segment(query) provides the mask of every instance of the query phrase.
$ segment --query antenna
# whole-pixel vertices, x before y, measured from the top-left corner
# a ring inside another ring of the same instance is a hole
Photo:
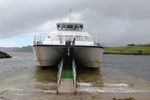
[[[73,18],[72,14],[71,13],[72,13],[72,9],[70,8],[70,23]]]
[[[70,12],[71,14],[71,10],[72,10],[70,7]]]

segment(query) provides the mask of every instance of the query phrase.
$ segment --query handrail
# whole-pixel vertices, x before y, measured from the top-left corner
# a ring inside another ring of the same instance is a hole
[[[94,42],[94,44],[98,45],[102,45],[103,43],[102,44],[102,40],[101,36],[97,35],[93,36],[91,36]]]
[[[50,33],[38,33],[34,34],[34,39],[33,44],[42,44],[45,39],[48,35]]]
[[[62,60],[58,66],[58,70],[59,68],[57,75],[57,89],[60,84],[61,80],[61,75],[63,66],[63,62]]]
[[[63,34],[57,33],[36,33],[38,34],[34,34],[34,40],[33,44],[36,44],[34,45],[39,44],[44,44],[42,43],[47,44],[59,44],[60,45],[65,44],[65,42],[67,38],[62,35]],[[102,39],[99,35],[95,35],[90,37],[92,38],[92,39],[94,43],[93,44],[93,45],[102,44]],[[88,45],[87,40],[86,42],[84,38],[83,37],[83,41],[79,41],[75,40],[75,42],[79,45],[80,44],[84,45]],[[77,35],[73,34],[75,35],[69,34],[74,37],[71,38],[73,39],[77,36],[79,35]],[[51,39],[48,39],[48,34],[50,36],[51,34]],[[58,36],[56,40],[54,39],[56,34],[56,36]],[[85,36],[81,34],[80,34],[80,36]]]
[[[72,65],[73,73],[73,82],[75,89],[76,87],[76,75],[77,77],[76,72],[76,66],[74,61],[74,59],[72,64],[74,65]]]

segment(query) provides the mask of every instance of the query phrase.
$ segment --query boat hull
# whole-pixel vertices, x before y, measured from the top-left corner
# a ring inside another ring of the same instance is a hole
[[[77,64],[80,66],[83,66],[92,68],[96,68],[100,66],[101,61],[103,53],[103,48],[100,48],[96,46],[94,47],[90,47],[86,48],[88,47],[84,48],[76,48],[74,52],[75,55],[74,56],[76,63]]]
[[[41,67],[45,66],[43,67],[49,66],[58,65],[61,60],[62,60],[64,52],[65,49],[63,48],[72,48],[74,49],[74,53],[73,53],[75,61],[77,65],[82,66],[93,68],[96,68],[100,66],[101,60],[103,53],[103,47],[101,46],[77,46],[73,45],[75,46],[70,45],[72,46],[60,45],[34,45],[33,48],[33,50],[35,58],[36,61],[38,66]]]
[[[40,46],[36,45],[38,46],[33,46],[33,50],[36,62],[37,62],[37,66],[42,67],[53,66],[59,64],[60,60],[61,61],[63,54],[63,49],[59,47],[45,46]]]

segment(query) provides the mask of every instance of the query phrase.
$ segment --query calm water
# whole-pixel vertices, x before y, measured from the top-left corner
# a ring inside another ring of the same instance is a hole
[[[97,69],[95,70],[79,68],[77,70],[78,75],[77,80],[77,92],[81,92],[96,93],[96,94],[101,93],[141,93],[149,92],[150,90],[147,86],[148,84],[149,86],[150,78],[150,56],[145,56],[123,55],[104,55],[103,57],[101,66]],[[56,83],[57,69],[53,69],[47,70],[38,69],[34,60],[33,53],[8,53],[14,57],[10,59],[0,59],[0,68],[1,66],[0,75],[0,92],[5,90],[9,90],[7,95],[5,92],[3,95],[10,96],[19,96],[28,95],[28,97],[34,95],[40,95],[49,93],[52,94],[56,94]]]
[[[102,63],[102,70],[103,68],[103,67],[107,67],[122,71],[122,72],[135,76],[133,77],[144,78],[146,80],[150,81],[150,56],[146,56],[130,55],[104,55]]]

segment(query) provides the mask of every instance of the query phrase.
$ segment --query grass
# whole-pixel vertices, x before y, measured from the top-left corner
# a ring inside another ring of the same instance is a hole
[[[104,50],[104,54],[127,54],[142,55],[150,55],[150,45],[149,44],[145,45],[147,44],[143,45],[137,46],[139,45],[131,46],[123,46],[117,47],[105,48]]]

